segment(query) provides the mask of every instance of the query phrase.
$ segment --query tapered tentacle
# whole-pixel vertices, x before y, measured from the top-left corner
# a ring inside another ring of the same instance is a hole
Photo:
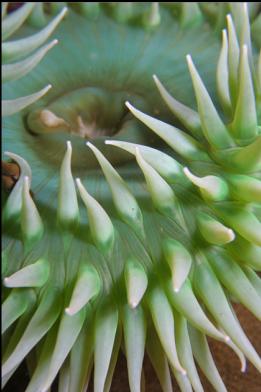
[[[19,287],[17,288],[26,287],[40,287],[44,285],[47,281],[49,276],[50,271],[50,267],[49,262],[45,259],[40,259],[34,263],[24,267],[10,276],[9,276],[4,279],[4,285],[7,287]]]
[[[191,326],[189,326],[189,334],[192,347],[193,355],[194,355],[199,366],[215,389],[216,390],[222,392],[227,392],[227,390],[218,371],[216,367],[209,348],[205,335],[201,332],[195,329]]]
[[[261,361],[258,355],[238,323],[235,319],[231,311],[225,295],[218,280],[217,279],[211,268],[200,255],[198,264],[194,271],[195,277],[195,289],[202,299],[216,320],[243,352],[250,361],[260,370],[261,365]]]
[[[226,148],[234,144],[233,143],[228,131],[220,118],[204,85],[200,77],[197,72],[190,55],[188,55],[187,58],[188,65],[195,91],[202,128],[204,135],[212,147],[217,148]]]
[[[76,179],[76,183],[82,199],[87,209],[87,211],[91,233],[94,241],[98,247],[100,249],[104,252],[109,252],[112,250],[114,243],[114,229],[111,221],[109,217],[105,211],[97,201],[90,195],[88,193],[81,183],[80,179]]]
[[[237,232],[243,237],[250,242],[258,246],[261,246],[261,224],[259,220],[256,215],[252,212],[246,209],[231,205],[224,205],[218,208],[218,212],[219,214],[229,226]]]
[[[159,80],[156,75],[153,75],[154,80],[159,91],[162,97],[170,109],[185,126],[189,130],[197,137],[202,137],[202,134],[200,118],[197,112],[191,109],[178,101],[171,96],[167,91]]]
[[[86,265],[82,265],[79,271],[78,275],[73,291],[70,301],[69,306],[64,310],[68,315],[72,316],[77,313],[94,297],[98,295],[101,289],[102,283],[101,285],[101,280],[97,271],[92,265]]]
[[[5,301],[2,306],[2,331],[1,329],[2,334],[25,312],[36,299],[33,290],[27,289],[22,289],[18,290],[12,290],[11,292]]]
[[[41,28],[45,26],[47,22],[47,17],[44,10],[44,4],[43,2],[40,2],[36,3],[30,15],[29,16],[28,21],[32,26],[37,28]]]
[[[186,375],[183,375],[178,372],[173,368],[172,370],[175,378],[180,388],[181,392],[193,392],[192,386],[189,379]]]
[[[2,78],[3,82],[7,82],[11,80],[15,80],[19,79],[29,73],[32,69],[36,67],[49,50],[53,48],[58,42],[58,40],[54,40],[50,42],[50,43],[43,46],[39,49],[32,55],[24,60],[15,63],[3,65],[2,68]]]
[[[177,312],[174,313],[175,320],[176,330],[175,330],[177,345],[178,354],[180,358],[182,364],[187,370],[188,376],[191,382],[193,389],[197,392],[202,392],[204,391],[194,362],[192,350],[189,336],[188,331],[187,323],[184,317]]]
[[[67,357],[66,359],[61,367],[59,375],[58,392],[63,392],[61,391],[69,392],[70,377],[69,366],[69,361]]]
[[[79,217],[79,213],[77,197],[74,182],[71,171],[71,166],[72,148],[71,143],[69,140],[67,143],[67,149],[61,166],[60,173],[60,181],[58,201],[58,219],[62,226],[67,227],[74,226],[77,222]]]
[[[92,321],[93,313],[90,307],[86,306],[86,311],[85,322],[70,353],[70,383],[69,390],[82,392],[87,389],[91,373],[93,362],[93,347],[94,343],[93,328],[93,323]]]
[[[209,320],[198,303],[197,299],[192,290],[191,283],[187,279],[179,291],[175,293],[172,288],[172,285],[168,284],[168,295],[173,306],[183,315],[188,319],[191,324],[206,334],[215,338],[222,341],[226,341],[227,337],[220,332]]]
[[[163,250],[167,263],[168,263],[172,273],[173,288],[175,292],[179,292],[183,284],[186,280],[190,271],[192,263],[192,259],[191,256],[185,247],[181,243],[170,238],[164,240],[163,246]]]
[[[228,55],[229,77],[229,85],[232,104],[234,107],[236,98],[237,90],[238,68],[240,52],[238,42],[234,25],[233,20],[230,14],[228,15],[227,16],[227,20],[228,42]]]
[[[35,102],[41,98],[49,91],[52,86],[48,85],[41,90],[33,94],[19,98],[10,100],[2,100],[2,110],[3,116],[9,116],[18,112]]]
[[[28,176],[25,176],[24,178],[22,194],[21,222],[21,227],[25,245],[29,247],[36,242],[42,237],[44,229],[41,217],[35,204],[30,194],[30,180]]]
[[[49,369],[47,377],[41,389],[42,392],[46,392],[51,385],[61,366],[61,365],[67,356],[75,342],[79,334],[84,322],[85,318],[85,309],[83,309],[76,314],[72,316],[68,316],[67,314],[64,314],[61,319],[56,340],[56,342],[49,365]]]
[[[135,259],[132,258],[127,260],[125,267],[124,273],[127,296],[128,303],[131,308],[136,308],[141,301],[147,288],[148,282],[148,278],[144,269],[142,265]]]
[[[4,153],[17,163],[19,167],[19,174],[18,179],[8,198],[4,211],[4,216],[7,219],[11,219],[16,216],[21,212],[22,204],[22,196],[24,177],[28,177],[30,184],[32,175],[31,169],[29,165],[26,160],[19,156],[19,155],[8,152]]]
[[[32,392],[36,390],[40,390],[40,389],[46,380],[47,375],[49,370],[49,367],[54,345],[56,340],[56,335],[57,331],[55,327],[53,327],[48,333],[43,344],[40,354],[39,353],[38,363],[31,379],[26,389],[26,392]]]
[[[228,176],[228,181],[230,185],[231,183],[231,193],[232,191],[234,197],[247,202],[261,202],[261,181],[257,178],[244,175],[234,175],[232,176]]]
[[[168,215],[172,215],[174,213],[175,205],[175,198],[174,193],[172,189],[168,183],[160,176],[154,168],[145,161],[140,152],[138,148],[136,150],[136,158],[139,165],[145,177],[148,188],[152,198],[154,204],[157,209],[164,214]]]
[[[23,57],[27,55],[32,52],[43,44],[49,37],[63,18],[67,11],[66,6],[45,28],[31,36],[13,41],[5,42],[2,45],[2,51],[3,59],[9,61],[13,61],[23,56]]]
[[[197,220],[199,229],[202,235],[207,242],[218,245],[223,245],[232,241],[235,239],[235,234],[232,229],[227,227],[220,222],[215,219],[211,216],[203,212],[197,212]]]
[[[2,369],[3,375],[7,374],[15,367],[20,364],[23,359],[30,351],[35,345],[48,331],[52,326],[58,317],[61,304],[61,298],[58,296],[57,298],[57,291],[51,290],[53,291],[46,292],[42,299],[42,300],[19,342],[11,354],[4,363]]]
[[[111,145],[119,147],[135,155],[136,151],[136,148],[138,148],[145,160],[164,178],[169,181],[173,181],[179,177],[183,177],[182,166],[170,156],[156,149],[146,146],[127,142],[111,140],[106,140],[105,143]]]
[[[154,118],[145,114],[140,111],[136,109],[128,102],[126,102],[126,105],[135,116],[151,129],[168,144],[183,157],[190,160],[199,160],[208,161],[207,155],[202,151],[198,142],[190,136],[184,132],[172,126]]]
[[[146,319],[142,307],[140,306],[135,309],[131,309],[126,305],[123,311],[123,319],[124,337],[126,352],[128,371],[129,383],[131,392],[139,392],[141,387],[141,375],[144,352],[145,348],[146,334]]]
[[[163,392],[173,392],[172,384],[171,379],[168,361],[156,332],[151,326],[148,331],[147,343],[146,346],[149,357],[160,382]]]
[[[171,364],[177,371],[184,375],[186,374],[186,370],[182,367],[179,361],[177,354],[175,341],[174,336],[174,321],[170,305],[164,293],[160,289],[156,288],[149,294],[149,305],[153,321],[160,340],[162,345]]]
[[[113,349],[106,379],[104,388],[104,392],[108,392],[111,390],[111,386],[113,378],[114,371],[116,366],[117,360],[121,346],[122,334],[122,328],[118,327],[115,338]]]
[[[229,115],[231,112],[231,100],[229,86],[229,81],[228,58],[228,44],[227,31],[223,29],[222,34],[222,46],[217,67],[217,73],[216,77],[217,81],[217,89],[221,103],[223,107],[225,112]]]
[[[231,293],[237,298],[259,319],[261,319],[260,303],[260,299],[258,295],[253,287],[238,264],[232,260],[230,260],[223,254],[221,254],[217,251],[210,255],[209,259],[217,275],[220,280]]]
[[[94,153],[96,157],[100,164],[106,178],[110,186],[114,203],[118,213],[122,219],[134,229],[138,234],[143,236],[144,232],[142,214],[140,208],[137,203],[136,199],[132,195],[127,186],[117,172],[111,165],[107,160],[95,146],[88,142],[88,145]]]
[[[213,201],[221,201],[227,199],[229,192],[228,187],[225,181],[217,176],[207,176],[200,178],[191,173],[187,167],[185,169],[184,167],[184,172],[187,177],[195,186],[199,187],[199,189],[202,195],[206,200]]]
[[[143,23],[146,28],[153,28],[157,26],[160,22],[161,19],[160,14],[159,3],[155,2],[153,2],[152,4],[151,2],[150,8],[144,15],[143,19]]]
[[[118,311],[114,309],[109,305],[103,305],[99,310],[96,316],[95,336],[94,355],[94,392],[102,392],[104,388],[112,354],[114,341],[115,339],[118,321]]]
[[[260,246],[258,246],[246,240],[242,237],[238,236],[235,241],[229,244],[228,248],[235,259],[235,260],[239,262],[243,265],[245,266],[249,266],[255,270],[260,271],[261,271],[261,250]]]
[[[2,32],[3,40],[7,38],[17,30],[19,29],[19,28],[23,23],[31,12],[34,7],[34,3],[30,2],[24,5],[24,6],[17,10],[13,13],[7,16],[6,17],[3,22],[2,27]]]
[[[243,269],[248,278],[252,285],[255,289],[259,296],[260,298],[261,296],[261,278],[250,268],[246,266],[242,268]]]
[[[257,122],[257,118],[255,98],[254,87],[253,85],[251,72],[248,59],[248,49],[245,44],[242,49],[239,67],[239,89],[235,111],[234,118],[231,127],[233,133],[236,139],[243,142],[248,141],[248,142],[254,140],[258,133]]]

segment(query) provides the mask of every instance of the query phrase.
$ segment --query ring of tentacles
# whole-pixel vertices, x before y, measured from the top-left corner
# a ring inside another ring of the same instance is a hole
[[[3,2],[3,102],[4,128],[3,197],[4,201],[3,220],[4,229],[2,262],[3,276],[3,386],[26,358],[31,378],[25,392],[48,392],[59,372],[59,391],[78,392],[86,390],[94,368],[94,392],[109,391],[119,350],[126,354],[130,391],[138,392],[146,388],[142,380],[143,357],[146,350],[155,369],[163,391],[172,391],[170,374],[174,375],[182,391],[203,391],[195,360],[216,391],[227,391],[209,351],[207,336],[228,344],[240,359],[242,372],[246,367],[246,357],[260,371],[260,358],[241,327],[232,306],[233,301],[242,302],[259,320],[261,316],[260,296],[261,240],[260,209],[261,193],[261,137],[260,133],[261,99],[260,15],[256,4],[198,3],[107,3],[26,3],[13,12],[8,12],[8,4]]]

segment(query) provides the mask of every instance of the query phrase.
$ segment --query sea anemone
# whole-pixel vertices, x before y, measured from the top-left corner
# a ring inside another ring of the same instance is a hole
[[[233,3],[151,3],[68,3],[68,9],[61,3],[28,3],[8,14],[3,4],[3,43],[4,113],[3,219],[4,227],[2,263],[3,275],[3,386],[25,360],[29,363],[30,381],[25,392],[45,392],[50,390],[59,372],[59,391],[85,392],[94,368],[94,392],[109,391],[119,351],[124,351],[127,361],[130,392],[145,390],[142,375],[144,352],[148,354],[164,392],[172,392],[171,373],[176,379],[181,391],[204,391],[194,359],[216,391],[227,391],[209,350],[207,335],[231,347],[240,359],[242,372],[246,367],[246,357],[260,372],[260,358],[241,327],[231,302],[240,302],[260,320],[261,281],[257,273],[261,268],[261,228],[260,219],[261,183],[261,137],[260,133],[261,101],[261,57],[257,54],[260,43],[260,17],[257,4]],[[58,39],[44,44],[54,31]]]

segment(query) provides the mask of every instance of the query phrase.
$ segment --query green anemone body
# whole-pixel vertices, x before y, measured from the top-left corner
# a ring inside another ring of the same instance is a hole
[[[127,357],[130,392],[143,391],[142,368],[144,352],[148,353],[164,391],[172,391],[170,373],[174,375],[182,391],[203,391],[193,357],[217,392],[226,390],[209,351],[206,335],[229,345],[239,357],[243,371],[246,357],[260,371],[261,363],[257,353],[240,326],[231,304],[234,299],[242,303],[260,320],[260,279],[255,271],[260,271],[261,239],[260,208],[261,195],[260,96],[260,63],[258,59],[260,20],[254,3],[250,8],[251,24],[246,5],[178,3],[168,5],[127,3],[98,4],[82,3],[71,4],[65,16],[58,3],[39,5],[28,3],[28,22],[13,32],[12,40],[30,36],[48,23],[60,11],[59,25],[51,35],[56,38],[40,63],[23,75],[20,64],[15,70],[5,69],[6,80],[3,85],[4,102],[4,157],[20,167],[20,175],[12,189],[4,189],[3,288],[4,343],[3,364],[3,384],[7,382],[25,358],[29,364],[31,380],[25,392],[48,391],[59,372],[59,391],[78,392],[86,390],[94,367],[94,392],[109,391],[118,353],[121,348]],[[52,88],[38,100],[19,109],[18,97],[30,96],[50,84]],[[226,27],[225,14],[231,12],[221,45],[219,29]],[[15,55],[11,56],[6,45],[6,66],[14,62]],[[4,18],[8,30],[8,18],[24,10],[25,6]]]

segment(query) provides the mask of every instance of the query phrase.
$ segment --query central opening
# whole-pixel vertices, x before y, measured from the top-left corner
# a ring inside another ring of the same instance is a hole
[[[154,144],[154,136],[145,125],[135,118],[124,103],[128,101],[144,112],[149,112],[149,106],[141,96],[125,91],[112,91],[99,87],[84,87],[61,95],[43,106],[36,106],[25,118],[27,132],[27,142],[43,162],[49,166],[60,166],[64,155],[67,140],[71,141],[73,149],[72,160],[72,168],[86,171],[99,168],[99,164],[90,149],[86,147],[86,142],[90,141],[102,152],[113,165],[119,167],[133,160],[133,156],[125,151],[108,146],[104,143],[106,139],[118,140],[145,145]]]
[[[30,113],[27,120],[28,127],[31,133],[44,135],[45,134],[65,132],[88,140],[92,140],[103,137],[111,137],[123,132],[128,128],[142,127],[133,117],[125,105],[125,100],[130,100],[140,108],[144,110],[147,106],[142,98],[124,91],[116,92],[111,92],[102,88],[92,87],[86,87],[63,95],[56,99],[46,106]]]

